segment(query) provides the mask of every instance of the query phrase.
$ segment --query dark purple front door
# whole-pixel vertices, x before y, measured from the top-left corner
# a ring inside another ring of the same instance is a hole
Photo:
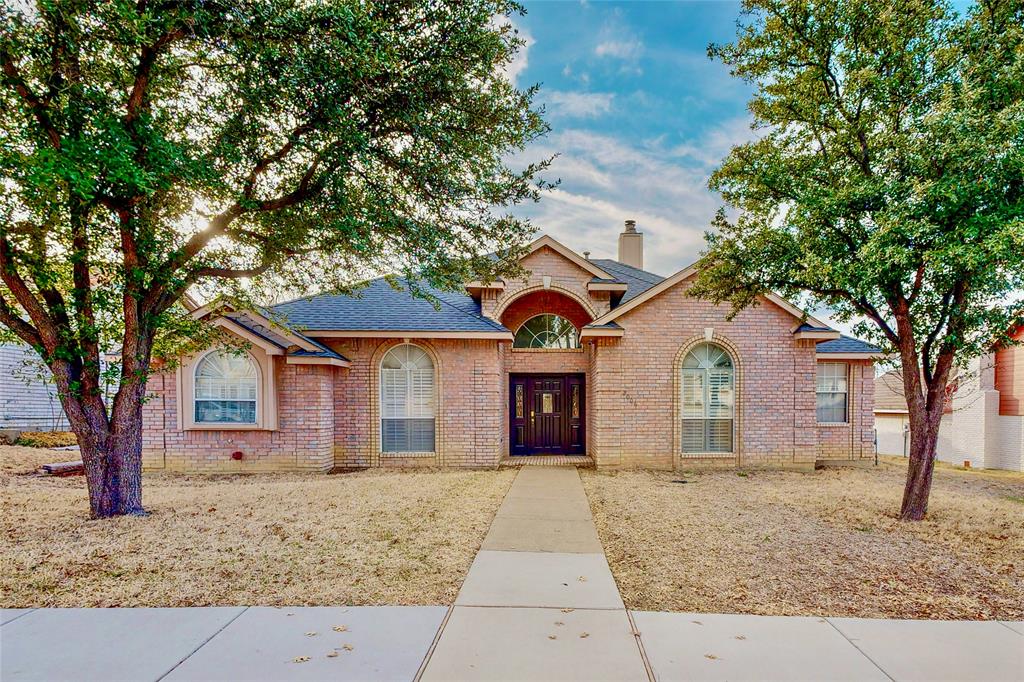
[[[510,450],[512,455],[585,454],[584,435],[585,430],[584,376],[576,374],[560,375],[545,374],[527,375],[513,374],[510,378]]]

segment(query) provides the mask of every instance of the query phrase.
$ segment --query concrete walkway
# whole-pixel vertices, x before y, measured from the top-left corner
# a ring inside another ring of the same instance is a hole
[[[913,621],[641,612],[625,610],[595,531],[577,470],[531,467],[522,469],[499,510],[453,607],[341,607],[4,610],[0,622],[0,680],[65,680],[255,680],[721,680],[975,680],[1024,681],[1024,622]]]
[[[566,679],[593,680],[645,680],[649,678],[637,640],[598,539],[582,484],[575,468],[525,468],[520,471],[499,510],[464,583],[421,677],[425,680],[543,680]]]

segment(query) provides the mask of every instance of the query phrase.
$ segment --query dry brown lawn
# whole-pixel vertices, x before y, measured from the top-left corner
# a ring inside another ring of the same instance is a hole
[[[288,474],[214,477],[147,475],[144,481],[144,501],[149,517],[90,521],[83,477],[53,478],[21,474],[43,463],[68,459],[67,453],[0,446],[3,536],[0,540],[0,606],[115,606],[451,604],[513,477],[514,471],[370,471],[326,476]]]
[[[874,469],[823,470],[808,474],[785,472],[735,472],[679,473],[657,472],[585,473],[583,478],[602,542],[627,607],[638,609],[759,614],[954,619],[1024,619],[1024,473],[963,471],[944,466],[937,468],[927,521],[907,524],[896,519],[905,475],[904,461],[892,458]]]

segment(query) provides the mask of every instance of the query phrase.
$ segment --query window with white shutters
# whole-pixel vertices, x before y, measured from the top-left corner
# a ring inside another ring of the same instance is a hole
[[[817,422],[822,423],[847,423],[848,387],[848,365],[844,363],[828,362],[817,364]]]
[[[684,358],[681,373],[681,445],[683,453],[729,453],[733,452],[734,410],[735,396],[733,363],[727,352],[717,345],[705,343],[697,346]]]
[[[210,353],[197,364],[194,377],[194,419],[195,423],[256,424],[258,377],[255,361],[246,354],[222,350]]]
[[[381,440],[382,452],[433,452],[435,447],[435,370],[429,355],[419,347],[409,344],[403,344],[391,349],[383,358],[380,371],[380,396]]]

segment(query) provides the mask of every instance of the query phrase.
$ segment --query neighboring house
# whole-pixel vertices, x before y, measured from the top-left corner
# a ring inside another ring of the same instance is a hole
[[[28,345],[0,343],[0,428],[21,431],[61,431],[69,428],[54,385],[47,370],[34,350]]]
[[[940,427],[937,455],[939,460],[961,465],[968,461],[972,467],[1024,471],[1024,345],[1011,345],[973,360],[968,369],[960,374]],[[900,373],[890,372],[875,379],[875,418],[879,454],[904,455],[909,451],[909,422]],[[1024,340],[1024,325],[1011,334],[1014,339]]]
[[[246,354],[215,349],[183,359],[176,371],[153,376],[145,409],[144,455],[146,467],[194,471],[317,470],[386,466],[496,467],[504,457],[552,454],[591,456],[598,467],[694,468],[699,466],[812,468],[818,462],[863,462],[873,457],[873,361],[879,349],[841,334],[773,294],[727,321],[728,308],[687,296],[696,268],[688,267],[666,278],[643,270],[643,237],[631,220],[619,240],[619,260],[587,259],[545,235],[533,243],[521,263],[529,274],[523,281],[469,282],[459,293],[434,291],[438,306],[375,279],[356,296],[320,295],[256,311],[238,311],[210,304],[192,312],[249,344]]]

